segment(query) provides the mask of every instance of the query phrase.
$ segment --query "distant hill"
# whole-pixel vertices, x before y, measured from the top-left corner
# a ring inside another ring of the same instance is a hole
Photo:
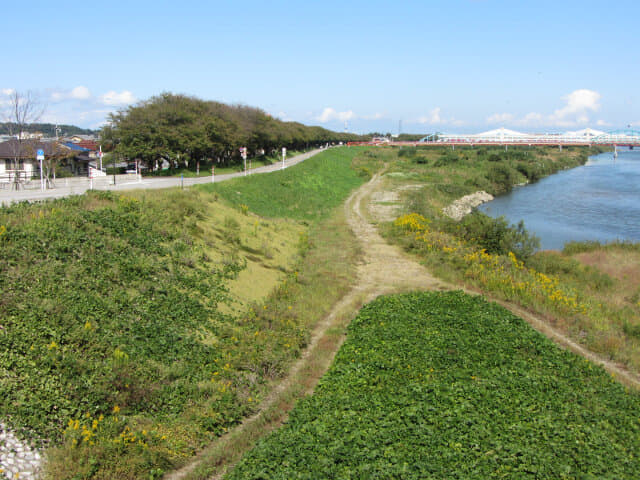
[[[56,137],[55,126],[57,125],[49,123],[34,123],[26,126],[23,130],[30,133],[41,132],[46,137]],[[59,131],[59,136],[66,136],[83,134],[86,135],[98,133],[96,130],[86,129],[71,125],[58,125]],[[10,132],[9,128],[10,123],[0,123],[0,135],[8,135]],[[17,130],[14,126],[14,133]]]

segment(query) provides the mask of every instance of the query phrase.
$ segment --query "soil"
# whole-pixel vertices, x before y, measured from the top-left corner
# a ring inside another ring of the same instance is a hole
[[[283,397],[294,382],[303,382],[306,387],[304,394],[310,394],[320,378],[329,367],[343,341],[327,342],[327,334],[332,329],[345,327],[363,305],[381,295],[412,291],[440,291],[454,289],[464,290],[471,294],[478,293],[467,290],[463,287],[449,284],[435,277],[425,268],[398,247],[388,244],[379,234],[374,223],[391,219],[399,204],[399,192],[410,187],[400,187],[390,190],[382,174],[376,174],[370,181],[352,194],[345,204],[345,214],[351,228],[360,241],[363,251],[362,261],[358,268],[357,283],[333,308],[330,314],[315,328],[309,346],[293,366],[288,375],[262,402],[258,413],[246,420],[228,435],[213,443],[218,443],[204,452],[214,449],[233,448],[233,437],[241,436],[251,425],[261,421],[263,413],[275,405],[286,403]],[[541,318],[510,303],[498,301],[501,305],[510,310],[558,344],[601,365],[625,384],[640,389],[640,377],[627,371],[624,367],[608,361],[587,350],[556,330]],[[197,458],[194,462],[166,477],[173,480],[182,478],[201,462]],[[286,410],[280,417],[267,423],[264,434],[286,421]],[[323,351],[322,364],[309,368],[310,359],[318,357],[312,354],[319,350]],[[222,466],[213,479],[221,478],[228,466]],[[301,378],[300,373],[312,372]],[[294,402],[289,402],[288,409],[292,408]]]

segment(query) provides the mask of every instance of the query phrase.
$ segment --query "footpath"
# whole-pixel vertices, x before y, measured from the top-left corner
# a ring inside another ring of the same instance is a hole
[[[188,187],[194,185],[223,181],[245,175],[244,171],[221,175],[183,178],[177,177],[140,177],[134,174],[116,175],[115,182],[112,175],[90,179],[86,177],[75,177],[67,179],[57,179],[53,188],[43,190],[27,189],[17,191],[4,189],[0,191],[0,205],[6,205],[23,201],[39,201],[67,197],[73,195],[80,195],[89,190],[105,190],[120,191],[140,189],[157,189],[177,187]],[[283,162],[276,162],[269,165],[248,170],[245,174],[249,176],[258,173],[268,173],[295,165],[325,150],[323,149],[315,149],[287,159]]]

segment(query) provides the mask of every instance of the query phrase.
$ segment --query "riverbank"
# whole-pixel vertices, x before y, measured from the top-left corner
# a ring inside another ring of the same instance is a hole
[[[640,241],[640,206],[637,201],[640,196],[640,152],[633,150],[621,150],[616,159],[611,152],[591,156],[585,165],[557,173],[532,184],[517,188],[478,209],[494,218],[505,216],[511,224],[523,219],[528,230],[540,237],[542,250],[562,250],[565,243],[575,241],[598,241],[602,243],[620,241]]]
[[[493,195],[483,191],[479,191],[472,194],[462,197],[443,209],[443,213],[454,220],[459,221],[465,216],[471,213],[473,209],[481,205],[494,199]]]
[[[525,149],[510,153],[497,151],[480,154],[472,150],[399,153],[397,162],[389,164],[387,179],[390,189],[399,189],[404,184],[422,184],[419,190],[405,189],[402,211],[408,214],[382,228],[385,236],[419,257],[437,276],[452,283],[463,283],[467,288],[514,303],[545,318],[550,325],[580,345],[637,373],[640,369],[640,289],[635,279],[640,278],[640,260],[636,249],[613,246],[601,250],[599,245],[576,247],[580,250],[563,253],[541,252],[533,254],[535,241],[524,225],[510,226],[506,222],[475,214],[469,215],[457,222],[445,216],[441,211],[458,199],[482,189],[494,195],[506,191],[526,178],[523,172],[556,172],[586,163],[590,152],[588,148],[560,151],[556,149]],[[628,268],[614,268],[616,263]],[[503,182],[510,180],[508,188]]]

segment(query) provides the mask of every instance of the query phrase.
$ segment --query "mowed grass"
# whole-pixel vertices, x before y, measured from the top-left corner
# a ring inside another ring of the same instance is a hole
[[[456,478],[475,479],[498,478],[636,478],[640,468],[640,394],[626,389],[600,368],[567,351],[561,350],[510,312],[479,297],[453,292],[445,293],[421,293],[382,297],[364,307],[349,327],[347,339],[314,394],[297,404],[286,425],[250,451],[225,479],[289,479]]]
[[[347,194],[368,179],[366,175],[352,167],[352,161],[363,149],[342,147],[333,148],[319,154],[292,168],[267,174],[254,175],[244,178],[239,178],[215,184],[209,184],[197,187],[209,192],[216,192],[234,205],[244,205],[252,212],[263,217],[276,218],[289,218],[308,221],[315,221],[327,218],[332,211],[345,200]]]

